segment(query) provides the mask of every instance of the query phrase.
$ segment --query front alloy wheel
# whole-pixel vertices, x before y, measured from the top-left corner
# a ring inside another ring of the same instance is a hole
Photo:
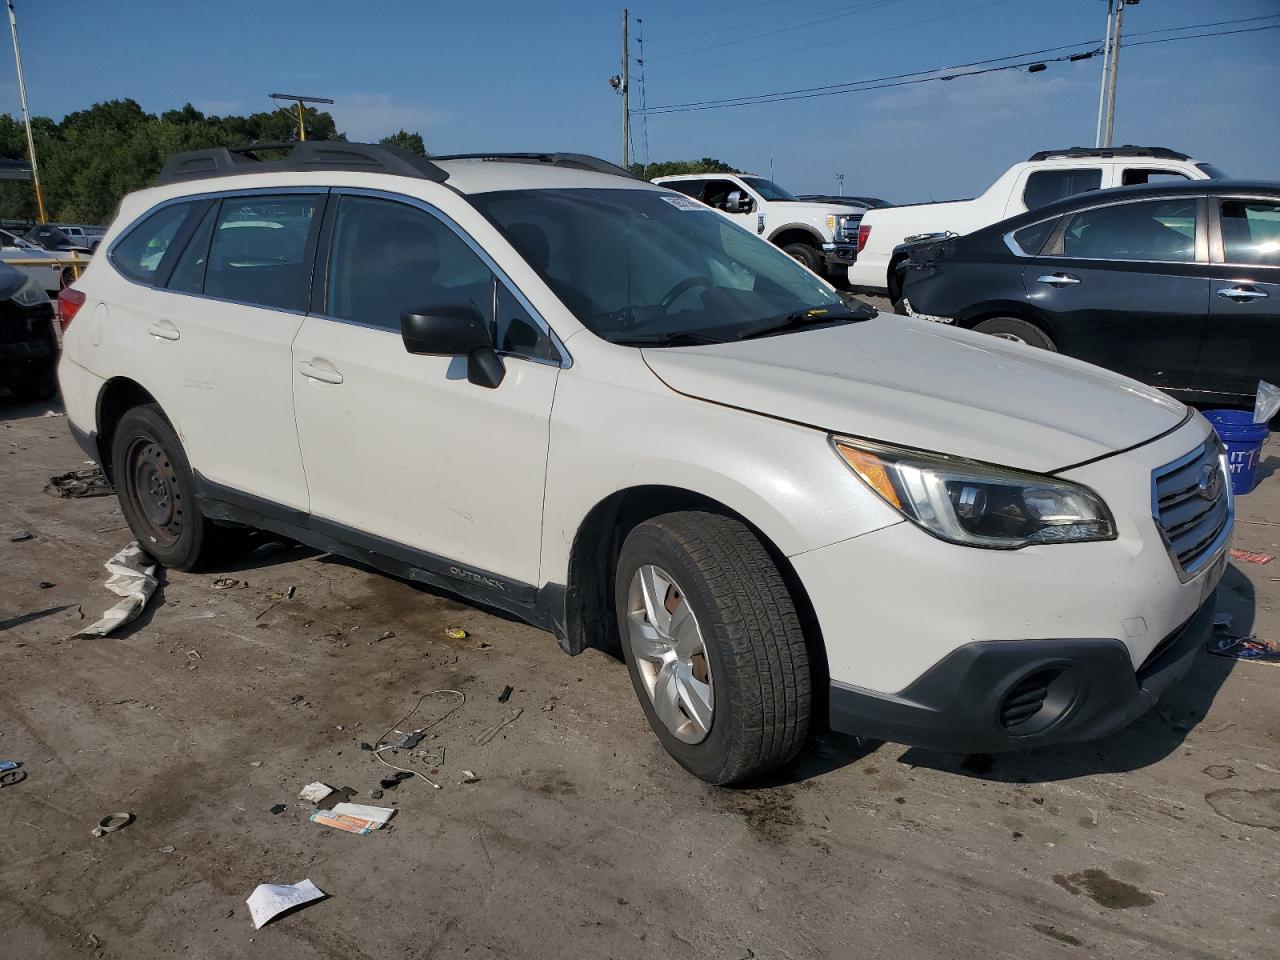
[[[670,733],[685,743],[701,743],[711,731],[715,707],[714,690],[706,648],[697,619],[683,591],[672,576],[656,565],[646,563],[636,571],[631,581],[627,616],[630,646],[641,681],[648,693],[655,713]]]

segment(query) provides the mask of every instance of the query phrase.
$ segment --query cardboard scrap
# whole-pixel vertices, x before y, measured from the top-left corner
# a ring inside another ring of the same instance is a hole
[[[381,807],[352,803],[338,803],[330,810],[316,810],[309,817],[310,821],[348,832],[363,835],[382,828],[396,812],[394,808]]]
[[[1273,556],[1265,553],[1248,551],[1231,547],[1229,551],[1229,559],[1261,565],[1269,564],[1274,558]]]

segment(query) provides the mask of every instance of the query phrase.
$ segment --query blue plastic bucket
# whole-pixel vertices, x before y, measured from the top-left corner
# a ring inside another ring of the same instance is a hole
[[[1268,425],[1264,423],[1253,423],[1252,411],[1234,410],[1207,410],[1204,415],[1214,427],[1226,448],[1233,491],[1236,496],[1241,496],[1253,491],[1257,481],[1257,468],[1261,458],[1261,450],[1269,435]]]

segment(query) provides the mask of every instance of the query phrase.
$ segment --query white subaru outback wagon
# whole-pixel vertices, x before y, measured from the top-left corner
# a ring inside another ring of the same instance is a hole
[[[59,375],[73,433],[113,480],[136,538],[162,564],[193,569],[246,527],[259,528],[503,610],[553,632],[567,653],[620,643],[640,704],[662,744],[681,765],[712,784],[739,781],[789,761],[816,726],[941,750],[994,751],[1103,736],[1134,720],[1188,667],[1210,624],[1234,516],[1221,448],[1205,419],[1156,390],[1078,361],[926,321],[879,316],[715,211],[597,159],[564,153],[423,158],[372,145],[305,142],[275,161],[221,148],[171,157],[154,188],[128,195],[92,266],[60,299],[67,334]]]

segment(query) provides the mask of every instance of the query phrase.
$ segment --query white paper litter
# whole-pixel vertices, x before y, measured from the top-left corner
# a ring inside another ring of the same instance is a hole
[[[135,541],[131,543],[106,562],[104,566],[111,575],[105,585],[113,593],[123,599],[105,612],[100,620],[78,632],[75,637],[99,637],[106,636],[133,619],[142,611],[158,586],[158,581],[154,575],[155,565]]]
[[[392,808],[345,802],[335,804],[331,812],[336,815],[345,815],[367,820],[379,827],[387,823],[396,811]]]
[[[321,782],[313,782],[302,788],[299,794],[299,799],[313,803],[319,803],[333,792],[333,788]]]
[[[260,929],[273,918],[285,911],[310,902],[324,898],[325,894],[308,879],[289,885],[259,884],[246,900],[256,929]]]

